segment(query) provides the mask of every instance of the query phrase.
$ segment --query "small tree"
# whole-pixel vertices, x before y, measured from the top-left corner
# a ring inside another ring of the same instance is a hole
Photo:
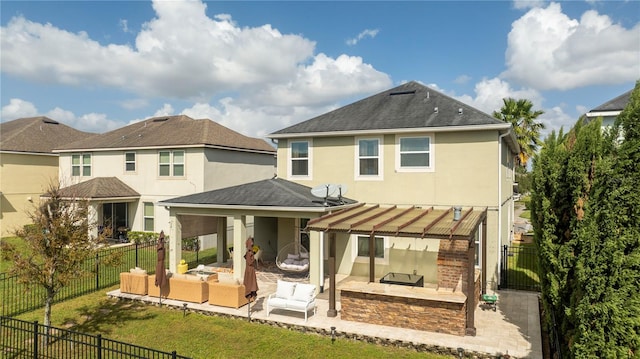
[[[14,264],[9,272],[18,276],[19,282],[30,287],[39,286],[45,289],[44,305],[45,303],[44,324],[48,326],[51,322],[51,308],[56,294],[73,280],[90,273],[82,266],[87,259],[94,257],[102,244],[106,243],[105,234],[101,234],[96,238],[92,238],[88,235],[95,224],[90,223],[90,216],[89,205],[87,201],[62,199],[59,186],[51,184],[44,199],[29,215],[33,223],[15,231],[15,235],[25,240],[25,248],[19,249],[7,243],[2,243],[2,257],[11,260]],[[107,261],[115,260],[111,258]]]

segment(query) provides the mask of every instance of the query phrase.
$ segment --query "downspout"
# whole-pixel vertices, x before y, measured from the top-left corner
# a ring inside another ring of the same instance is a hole
[[[503,138],[510,134],[512,128],[510,128],[503,134],[499,135],[499,145],[498,168],[498,202],[497,200],[498,208],[498,239],[497,243],[498,263],[498,287],[500,287],[501,275],[502,253],[502,212],[501,208],[502,183],[501,169],[502,163],[502,144]]]
[[[320,232],[320,284],[320,293],[324,293],[324,232]]]

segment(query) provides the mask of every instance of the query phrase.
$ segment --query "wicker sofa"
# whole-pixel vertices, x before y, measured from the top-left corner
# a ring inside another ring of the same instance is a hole
[[[248,303],[248,300],[244,297],[245,289],[245,285],[234,282],[222,281],[224,282],[216,281],[209,281],[209,290],[208,303],[211,305],[223,306],[227,307],[238,308]]]
[[[202,303],[208,300],[209,294],[209,281],[217,280],[217,274],[212,274],[208,276],[204,276],[184,274],[171,274],[168,278],[168,284],[162,288],[162,296],[171,299],[190,302]],[[148,296],[160,296],[160,288],[155,286],[155,274],[148,276]]]
[[[124,272],[120,273],[120,289],[121,293],[126,293],[138,295],[147,295],[148,291],[148,274],[143,270],[132,270],[129,272]]]

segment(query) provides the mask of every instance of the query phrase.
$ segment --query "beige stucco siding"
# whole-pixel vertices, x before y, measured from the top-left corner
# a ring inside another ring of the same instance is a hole
[[[55,184],[58,180],[58,156],[51,155],[20,154],[3,152],[0,156],[0,189],[2,193],[0,205],[0,236],[12,236],[15,230],[31,222],[27,213],[32,213],[38,203],[40,195],[44,193],[50,184]]]
[[[214,149],[206,149],[204,163],[204,191],[228,187],[257,181],[272,178],[275,174],[275,155],[271,154],[261,154]]]

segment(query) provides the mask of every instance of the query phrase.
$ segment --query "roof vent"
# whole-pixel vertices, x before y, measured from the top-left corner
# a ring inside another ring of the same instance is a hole
[[[435,107],[434,110],[435,113],[438,113],[438,107]]]
[[[392,96],[399,95],[411,94],[415,94],[416,91],[414,90],[410,90],[408,91],[404,91],[392,92],[388,95]]]
[[[43,121],[45,123],[49,124],[53,124],[57,125],[60,123],[56,121],[48,118],[44,118]]]
[[[153,119],[153,122],[163,122],[168,120],[169,118],[167,117],[165,118],[159,118]]]
[[[461,108],[458,109],[458,114],[461,115],[463,114],[463,109]]]

